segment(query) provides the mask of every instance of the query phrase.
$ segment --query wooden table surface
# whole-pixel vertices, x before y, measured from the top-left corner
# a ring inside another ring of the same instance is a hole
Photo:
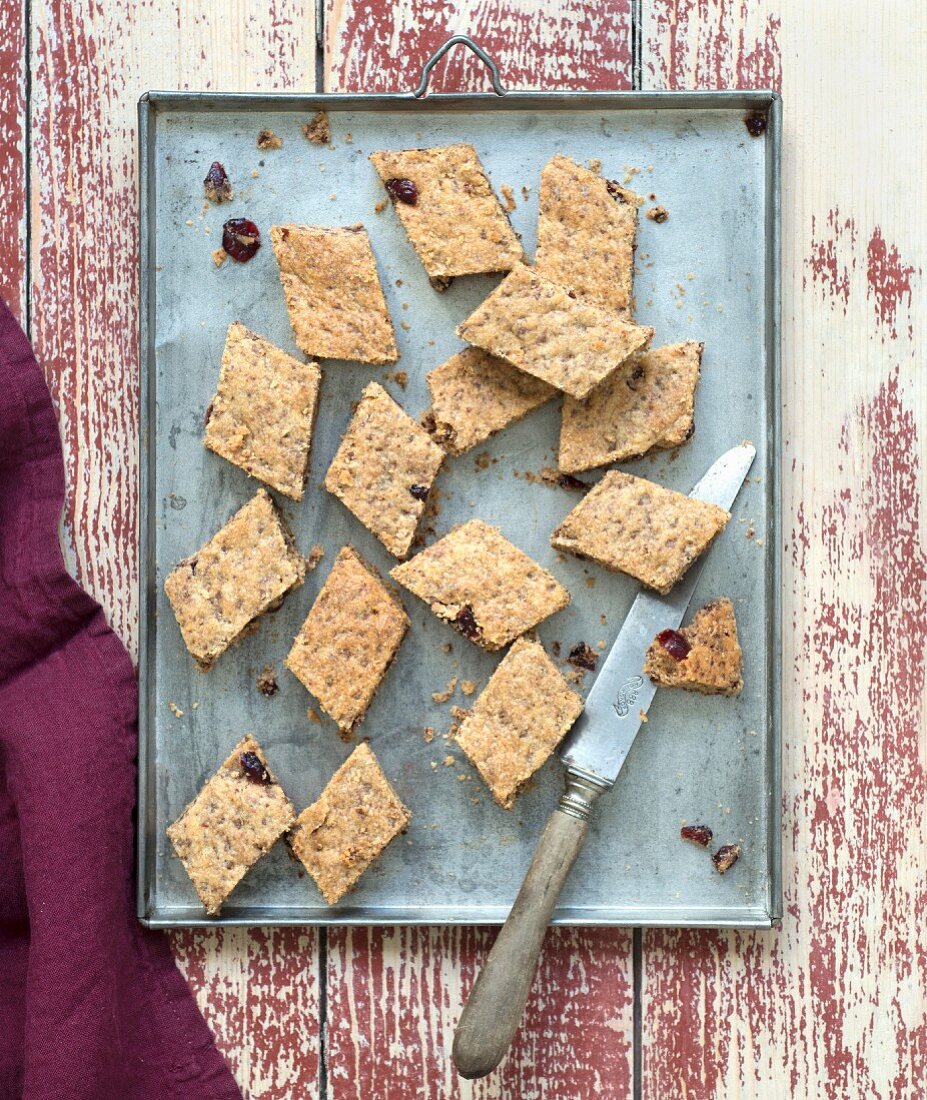
[[[448,1057],[453,1027],[493,932],[467,929],[217,930],[174,935],[176,956],[247,1097],[361,1100],[462,1097],[547,1098],[705,1098],[915,1098],[927,1090],[927,846],[924,706],[927,588],[924,514],[927,368],[917,349],[925,343],[927,6],[922,1],[790,0],[327,0],[318,37],[312,0],[3,0],[0,20],[0,292],[25,319],[60,411],[69,485],[64,526],[69,561],[134,652],[137,642],[138,315],[135,102],[148,87],[233,90],[397,90],[409,89],[423,59],[451,33],[469,32],[495,55],[510,86],[571,89],[765,87],[781,89],[785,104],[783,209],[784,581],[784,922],[772,933],[567,930],[551,932],[523,1028],[502,1071],[485,1083],[458,1082]],[[435,75],[438,90],[481,88],[486,81],[473,57],[454,54]]]

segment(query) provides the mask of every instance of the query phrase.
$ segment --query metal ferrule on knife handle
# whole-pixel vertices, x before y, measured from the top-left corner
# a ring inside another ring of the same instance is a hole
[[[577,818],[582,821],[588,821],[595,802],[601,794],[609,789],[612,785],[587,774],[574,769],[568,769],[566,775],[566,788],[560,799],[558,807],[559,811]]]

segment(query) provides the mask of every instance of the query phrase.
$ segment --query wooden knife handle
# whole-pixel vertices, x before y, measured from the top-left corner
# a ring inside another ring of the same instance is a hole
[[[521,1017],[536,967],[541,947],[554,907],[588,833],[588,813],[595,798],[604,789],[570,775],[567,790],[543,831],[527,874],[511,911],[496,940],[466,1004],[456,1031],[453,1046],[453,1059],[461,1076],[468,1079],[484,1077],[496,1068],[506,1054]]]

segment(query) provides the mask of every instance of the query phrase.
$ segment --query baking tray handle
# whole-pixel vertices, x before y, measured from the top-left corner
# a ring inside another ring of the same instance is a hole
[[[496,95],[501,96],[505,95],[507,90],[502,84],[498,67],[495,62],[484,49],[469,37],[465,35],[455,35],[446,41],[426,62],[423,68],[418,85],[412,94],[416,98],[421,98],[425,96],[428,90],[430,75],[437,62],[454,46],[460,44],[469,48],[484,64],[489,70],[493,89]]]

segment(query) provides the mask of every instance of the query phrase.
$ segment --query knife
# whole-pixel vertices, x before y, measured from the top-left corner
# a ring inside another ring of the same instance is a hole
[[[566,769],[566,789],[542,834],[521,889],[465,1005],[453,1042],[453,1059],[461,1076],[468,1079],[483,1077],[495,1069],[507,1051],[522,1014],[542,944],[555,904],[586,838],[590,813],[597,798],[614,785],[656,692],[655,685],[642,675],[646,652],[658,630],[679,628],[701,573],[706,555],[702,555],[668,596],[640,591],[586,700],[585,707],[561,747],[560,758]],[[755,448],[746,442],[720,456],[691,492],[690,497],[730,509],[755,458]]]

